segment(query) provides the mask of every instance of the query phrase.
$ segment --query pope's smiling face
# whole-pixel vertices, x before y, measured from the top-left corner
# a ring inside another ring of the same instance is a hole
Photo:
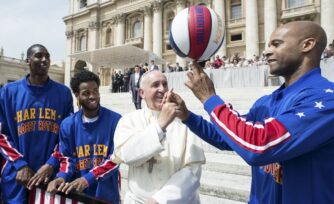
[[[168,90],[168,85],[167,80],[164,74],[163,74],[159,71],[151,71],[151,72],[144,74],[147,76],[143,76],[141,84],[140,93],[141,96],[145,101],[148,107],[149,108],[153,110],[160,111],[162,106],[162,102],[164,95]]]

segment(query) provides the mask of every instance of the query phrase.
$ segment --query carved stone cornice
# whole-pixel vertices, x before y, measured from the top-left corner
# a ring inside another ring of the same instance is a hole
[[[88,24],[89,29],[94,30],[98,29],[100,27],[100,23],[96,21],[93,21],[89,22],[89,26]]]
[[[116,21],[114,18],[103,22],[102,24],[102,28],[105,28],[109,26],[107,25],[113,25],[117,22]]]
[[[68,39],[73,37],[74,33],[72,30],[70,31],[66,31],[65,34],[67,38]]]

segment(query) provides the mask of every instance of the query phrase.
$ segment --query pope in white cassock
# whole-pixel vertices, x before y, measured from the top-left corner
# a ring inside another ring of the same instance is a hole
[[[117,163],[124,163],[129,166],[128,179],[128,191],[125,196],[124,203],[127,204],[193,204],[200,203],[198,191],[200,185],[201,165],[205,163],[205,158],[201,143],[193,133],[176,117],[179,110],[177,105],[168,101],[162,105],[163,97],[168,91],[168,86],[166,77],[159,71],[150,71],[142,76],[140,84],[140,94],[146,103],[143,108],[123,116],[118,123],[114,137],[114,147],[113,161]]]

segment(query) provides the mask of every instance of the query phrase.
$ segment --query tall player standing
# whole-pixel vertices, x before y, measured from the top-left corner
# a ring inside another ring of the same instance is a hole
[[[47,49],[43,45],[35,44],[28,48],[26,62],[29,66],[30,72],[27,76],[22,79],[12,83],[7,84],[1,91],[0,104],[0,120],[2,128],[1,142],[0,145],[2,155],[6,158],[7,162],[2,173],[2,200],[6,203],[25,203],[27,200],[27,189],[46,181],[53,173],[54,169],[58,169],[59,163],[56,153],[53,152],[58,142],[58,133],[60,124],[62,120],[73,112],[73,102],[70,90],[65,86],[54,81],[49,78],[48,73],[50,65],[50,55]]]

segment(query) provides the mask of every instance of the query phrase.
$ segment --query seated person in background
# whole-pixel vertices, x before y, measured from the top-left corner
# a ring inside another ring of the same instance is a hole
[[[115,129],[118,122],[121,117],[119,114],[100,106],[100,99],[99,90],[100,80],[97,75],[89,71],[84,70],[76,74],[71,80],[71,88],[82,108],[74,114],[66,118],[62,123],[60,129],[60,146],[61,160],[60,171],[57,175],[56,179],[49,183],[47,191],[53,193],[57,191],[61,191],[67,194],[73,190],[111,202],[116,203],[120,203],[119,188],[118,184],[120,179],[117,165],[111,162],[110,157],[113,151],[114,146],[113,139]]]
[[[116,163],[124,163],[129,166],[128,179],[128,192],[126,193],[124,203],[127,204],[148,203],[153,204],[162,203],[177,204],[194,204],[199,203],[199,197],[198,192],[201,173],[201,165],[205,163],[205,157],[201,146],[201,142],[193,134],[180,120],[176,118],[178,111],[176,104],[168,102],[162,104],[163,97],[168,90],[167,79],[160,71],[152,71],[143,75],[140,84],[140,94],[146,103],[141,110],[137,110],[122,117],[117,126],[114,139],[115,145],[115,149],[112,160]]]
[[[222,65],[223,67],[224,62],[223,61],[219,56],[220,55],[216,55],[215,59],[212,64],[212,67],[216,69],[219,69]]]

